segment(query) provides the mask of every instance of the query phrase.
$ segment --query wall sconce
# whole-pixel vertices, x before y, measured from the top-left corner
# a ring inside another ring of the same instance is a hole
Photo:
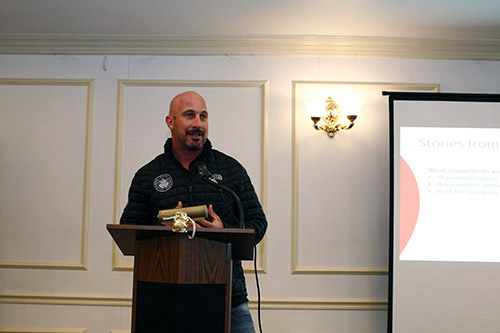
[[[337,131],[350,129],[354,126],[354,122],[358,115],[364,102],[360,100],[344,100],[341,104],[343,109],[329,96],[325,103],[319,102],[305,102],[309,114],[314,124],[313,125],[316,130],[322,130],[327,132],[328,136],[332,138]],[[341,115],[341,112],[346,115],[347,119],[351,122],[347,126],[339,123],[337,123]],[[325,124],[318,125],[318,123],[322,119]]]

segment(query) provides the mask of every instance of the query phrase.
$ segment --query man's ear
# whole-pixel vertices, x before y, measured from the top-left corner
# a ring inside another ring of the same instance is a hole
[[[173,124],[174,118],[169,115],[167,115],[165,119],[166,123],[168,127],[168,128],[172,130],[173,128]]]

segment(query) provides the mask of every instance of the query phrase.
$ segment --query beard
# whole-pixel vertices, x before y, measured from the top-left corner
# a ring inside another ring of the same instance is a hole
[[[200,129],[193,130],[186,130],[183,134],[176,131],[173,133],[176,139],[184,149],[191,151],[197,151],[203,149],[207,139],[206,133]],[[194,139],[193,141],[193,137],[195,138],[199,138],[198,140]]]

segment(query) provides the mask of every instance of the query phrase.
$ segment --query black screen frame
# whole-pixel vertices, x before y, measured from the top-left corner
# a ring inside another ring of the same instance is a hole
[[[383,91],[382,96],[388,96],[389,108],[389,141],[390,149],[389,153],[390,173],[390,178],[389,218],[390,222],[389,231],[389,261],[388,265],[389,269],[388,282],[388,304],[387,327],[387,332],[393,333],[393,297],[394,269],[393,265],[394,259],[394,194],[394,172],[395,150],[394,145],[395,141],[394,126],[394,118],[396,110],[394,108],[394,101],[440,101],[463,102],[489,102],[500,103],[500,94],[470,93],[450,93],[416,92],[399,92]],[[500,123],[498,127],[500,128]]]

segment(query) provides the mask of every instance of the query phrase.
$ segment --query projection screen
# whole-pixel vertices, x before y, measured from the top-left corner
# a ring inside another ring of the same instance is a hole
[[[458,94],[383,92],[389,96],[391,164],[391,223],[390,228],[388,332],[500,332],[500,95],[488,94]]]

